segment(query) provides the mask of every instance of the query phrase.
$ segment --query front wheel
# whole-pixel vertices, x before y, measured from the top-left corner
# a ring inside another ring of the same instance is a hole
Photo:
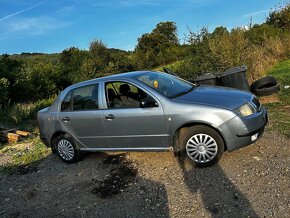
[[[203,167],[210,166],[218,162],[222,156],[224,149],[224,144],[223,140],[219,134],[213,129],[209,127],[202,125],[197,125],[188,128],[186,132],[182,135],[180,141],[182,148],[182,155],[186,156],[190,160],[194,162],[198,166]]]

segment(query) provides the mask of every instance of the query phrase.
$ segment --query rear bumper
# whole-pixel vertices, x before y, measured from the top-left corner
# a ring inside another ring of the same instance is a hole
[[[237,116],[228,121],[220,126],[219,127],[224,137],[225,142],[227,147],[227,150],[231,151],[251,144],[255,142],[263,135],[264,129],[268,121],[268,116],[266,108],[262,107],[260,111],[252,115],[247,117],[243,117]]]

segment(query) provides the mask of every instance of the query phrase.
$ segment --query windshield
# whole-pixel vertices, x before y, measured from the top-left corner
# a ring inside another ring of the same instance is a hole
[[[148,85],[167,97],[172,98],[174,98],[180,96],[189,92],[194,88],[194,85],[179,78],[168,74],[155,72],[149,72],[137,77],[138,80]]]

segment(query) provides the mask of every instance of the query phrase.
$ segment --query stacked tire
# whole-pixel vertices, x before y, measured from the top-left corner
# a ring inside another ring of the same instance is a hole
[[[277,81],[274,77],[270,76],[267,76],[260,79],[255,81],[255,82],[251,84],[250,88],[253,93],[258,96],[265,96],[273,94],[279,91],[280,91],[280,86],[277,82]]]

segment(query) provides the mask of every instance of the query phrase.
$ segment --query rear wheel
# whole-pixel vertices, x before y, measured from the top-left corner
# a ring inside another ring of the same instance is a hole
[[[198,166],[203,167],[212,165],[218,162],[222,156],[224,149],[224,144],[222,139],[220,135],[213,129],[209,127],[202,125],[197,125],[188,128],[186,132],[182,135],[180,141],[182,148],[182,155],[186,157]]]
[[[67,163],[73,163],[77,162],[80,158],[80,151],[77,149],[73,139],[69,136],[69,135],[65,134],[57,137],[55,141],[55,149],[57,153],[61,160]]]

